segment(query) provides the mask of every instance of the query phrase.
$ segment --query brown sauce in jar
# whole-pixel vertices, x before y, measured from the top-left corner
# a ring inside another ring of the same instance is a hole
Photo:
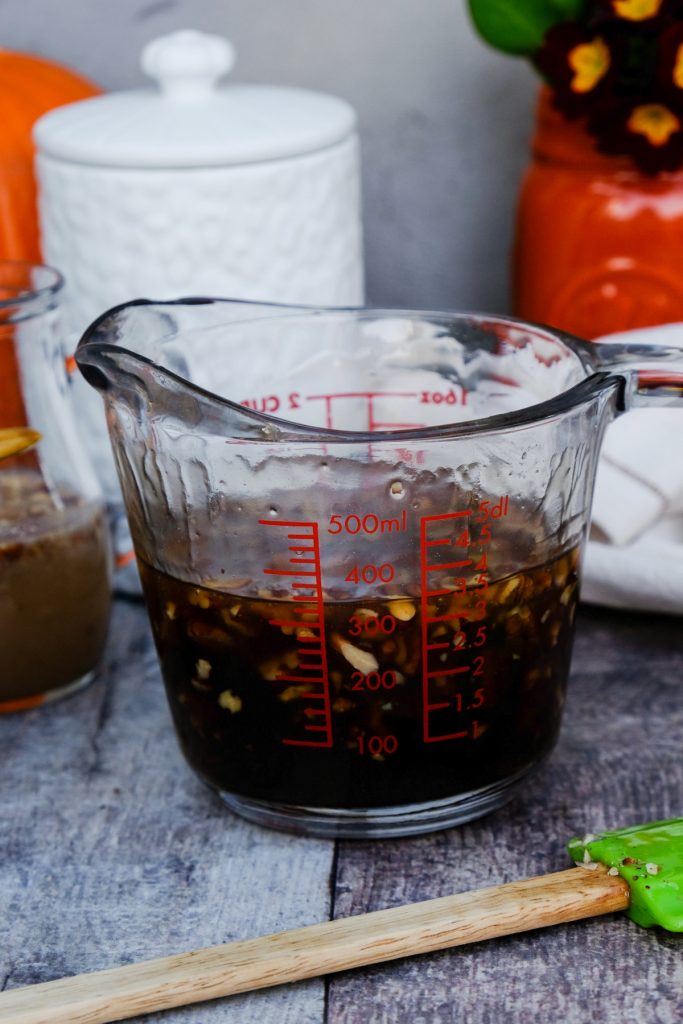
[[[7,471],[0,473],[0,648],[3,654],[0,675],[0,712],[40,703],[43,697],[77,683],[93,671],[100,659],[106,638],[110,608],[110,576],[108,532],[101,505],[65,491],[48,491],[38,472]]]

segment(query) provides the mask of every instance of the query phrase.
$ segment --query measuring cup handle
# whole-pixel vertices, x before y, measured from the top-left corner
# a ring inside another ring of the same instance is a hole
[[[607,343],[588,343],[585,349],[596,370],[607,370],[624,378],[623,411],[646,406],[679,405],[683,410],[683,348],[605,342]]]

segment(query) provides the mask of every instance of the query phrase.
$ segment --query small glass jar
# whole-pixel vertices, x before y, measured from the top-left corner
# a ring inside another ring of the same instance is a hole
[[[57,324],[62,277],[50,268],[21,262],[0,261],[0,649],[3,655],[0,676],[0,713],[30,708],[74,691],[92,680],[105,644],[110,611],[111,592],[109,536],[99,486],[82,450],[69,400],[67,375]]]

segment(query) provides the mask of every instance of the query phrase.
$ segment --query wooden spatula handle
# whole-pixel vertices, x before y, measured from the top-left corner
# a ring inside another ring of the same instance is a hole
[[[592,871],[575,868],[562,872],[297,929],[286,932],[40,984],[0,994],[0,1023],[5,1024],[105,1024],[142,1014],[426,952],[625,909],[629,904],[629,886],[620,878],[607,875],[602,868]]]

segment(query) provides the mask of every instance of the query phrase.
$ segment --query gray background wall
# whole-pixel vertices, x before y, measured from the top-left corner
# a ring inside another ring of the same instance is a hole
[[[371,303],[503,311],[508,308],[508,271],[516,192],[526,160],[536,82],[527,65],[487,48],[473,32],[463,0],[0,0],[0,46],[41,54],[72,66],[110,90],[144,85],[137,58],[144,43],[158,35],[186,26],[224,34],[237,46],[238,58],[234,79],[298,85],[336,93],[351,102],[359,113],[363,159],[364,211],[368,297]]]

